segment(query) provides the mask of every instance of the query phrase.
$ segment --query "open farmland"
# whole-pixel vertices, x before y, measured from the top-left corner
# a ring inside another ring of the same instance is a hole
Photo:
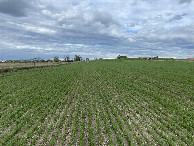
[[[33,67],[46,66],[50,66],[59,65],[59,63],[53,62],[42,62],[44,63],[40,62],[36,62],[35,64],[35,66],[33,62],[27,63],[9,63],[11,62],[5,63],[1,63],[0,61],[0,69],[10,68],[25,67]]]
[[[27,70],[4,75],[0,75],[0,145],[132,145],[194,145],[193,141],[194,129],[194,62],[162,61],[142,61],[112,60],[110,61],[103,61],[83,62],[60,66]]]

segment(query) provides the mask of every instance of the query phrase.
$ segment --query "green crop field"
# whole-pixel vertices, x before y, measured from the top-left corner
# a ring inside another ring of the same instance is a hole
[[[106,61],[83,62],[53,67],[38,68],[0,75],[0,145],[4,146],[7,145],[164,145],[185,145],[194,146],[194,62],[162,61],[115,60]]]

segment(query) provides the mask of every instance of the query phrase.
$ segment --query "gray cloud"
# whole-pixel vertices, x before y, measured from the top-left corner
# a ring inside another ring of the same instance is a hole
[[[134,27],[140,25],[136,22],[132,22],[129,24],[130,27]]]
[[[186,14],[182,14],[182,15],[178,15],[172,16],[174,17],[169,20],[170,22],[183,19],[183,16],[188,15]]]
[[[194,0],[179,0],[180,3],[190,3]]]
[[[95,22],[100,22],[100,23],[105,25],[108,26],[113,25],[111,24],[116,24],[117,26],[118,22],[117,21],[113,19],[112,15],[105,11],[94,11],[93,13],[93,17],[95,18],[93,18]]]
[[[87,0],[83,0],[78,3],[73,3],[70,1],[58,0],[57,3],[52,0],[44,0],[38,1],[34,0],[32,5],[31,1],[17,0],[18,6],[15,0],[0,0],[0,12],[8,14],[17,17],[9,17],[5,15],[1,15],[0,28],[0,60],[5,57],[5,60],[10,53],[13,59],[15,53],[18,59],[25,58],[42,57],[44,58],[68,54],[72,56],[76,54],[85,56],[86,57],[115,57],[120,54],[127,55],[128,57],[151,56],[156,56],[184,58],[194,54],[193,48],[194,44],[194,9],[193,11],[194,3],[190,2],[189,6],[185,1],[173,1],[165,0],[157,1],[151,0],[147,1],[143,0],[139,0],[136,5],[131,5],[131,1],[111,0],[107,2],[103,0],[98,0],[92,4]],[[20,17],[28,14],[31,17]],[[181,5],[176,2],[185,3]],[[14,7],[8,9],[9,5]]]
[[[118,25],[119,23],[119,22],[115,20],[112,16],[112,15],[105,11],[99,10],[94,10],[90,9],[86,10],[81,9],[77,9],[75,10],[69,10],[64,12],[60,14],[58,14],[58,21],[61,25],[65,24],[67,26],[79,25],[84,26],[84,25],[88,27],[89,26],[100,25],[104,25],[102,26],[108,27],[112,25]],[[55,14],[51,14],[51,17],[55,17],[57,15]]]
[[[63,38],[67,38],[64,40],[68,40],[72,42],[77,43],[98,44],[111,45],[115,44],[119,42],[120,38],[118,38],[118,35],[120,35],[120,25],[118,21],[114,19],[112,15],[104,10],[90,9],[82,10],[84,9],[77,7],[79,8],[67,10],[59,13],[54,13],[51,11],[44,11],[44,14],[49,17],[55,21],[55,29],[57,28],[58,29],[58,33],[57,35]]]
[[[30,5],[28,4],[29,2],[25,0],[0,0],[0,12],[3,13],[11,15],[17,17],[21,17],[26,16],[26,10]]]

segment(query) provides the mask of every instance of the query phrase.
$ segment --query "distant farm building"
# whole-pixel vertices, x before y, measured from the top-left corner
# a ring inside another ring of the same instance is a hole
[[[188,58],[186,59],[193,60],[194,60],[194,58]]]
[[[139,57],[139,58],[149,60],[151,60],[156,57]]]
[[[103,60],[103,58],[94,58],[94,60]]]
[[[138,57],[145,60],[172,60],[174,58],[166,57],[161,57],[155,56],[157,57]]]

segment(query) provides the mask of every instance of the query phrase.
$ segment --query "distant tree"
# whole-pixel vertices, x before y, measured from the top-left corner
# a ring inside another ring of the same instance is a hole
[[[32,61],[35,66],[36,62],[38,62],[38,58],[29,59],[31,60],[31,63]]]
[[[45,61],[47,62],[51,62],[53,61],[49,59],[47,60]]]
[[[83,58],[79,55],[75,55],[74,60],[75,61],[81,61],[82,59]]]
[[[117,59],[127,59],[127,56],[119,56],[121,55],[117,56]]]
[[[89,61],[89,58],[86,58],[86,61]]]
[[[37,62],[41,62],[42,60],[39,56],[37,59]]]
[[[68,54],[67,56],[64,56],[64,61],[66,62],[70,62],[70,58]]]
[[[14,63],[20,63],[22,61],[18,60],[14,60]],[[0,60],[0,62],[1,62],[1,61]]]
[[[35,57],[33,60],[34,65],[35,65],[36,59]]]
[[[57,56],[54,57],[54,62],[59,62],[59,57]]]

